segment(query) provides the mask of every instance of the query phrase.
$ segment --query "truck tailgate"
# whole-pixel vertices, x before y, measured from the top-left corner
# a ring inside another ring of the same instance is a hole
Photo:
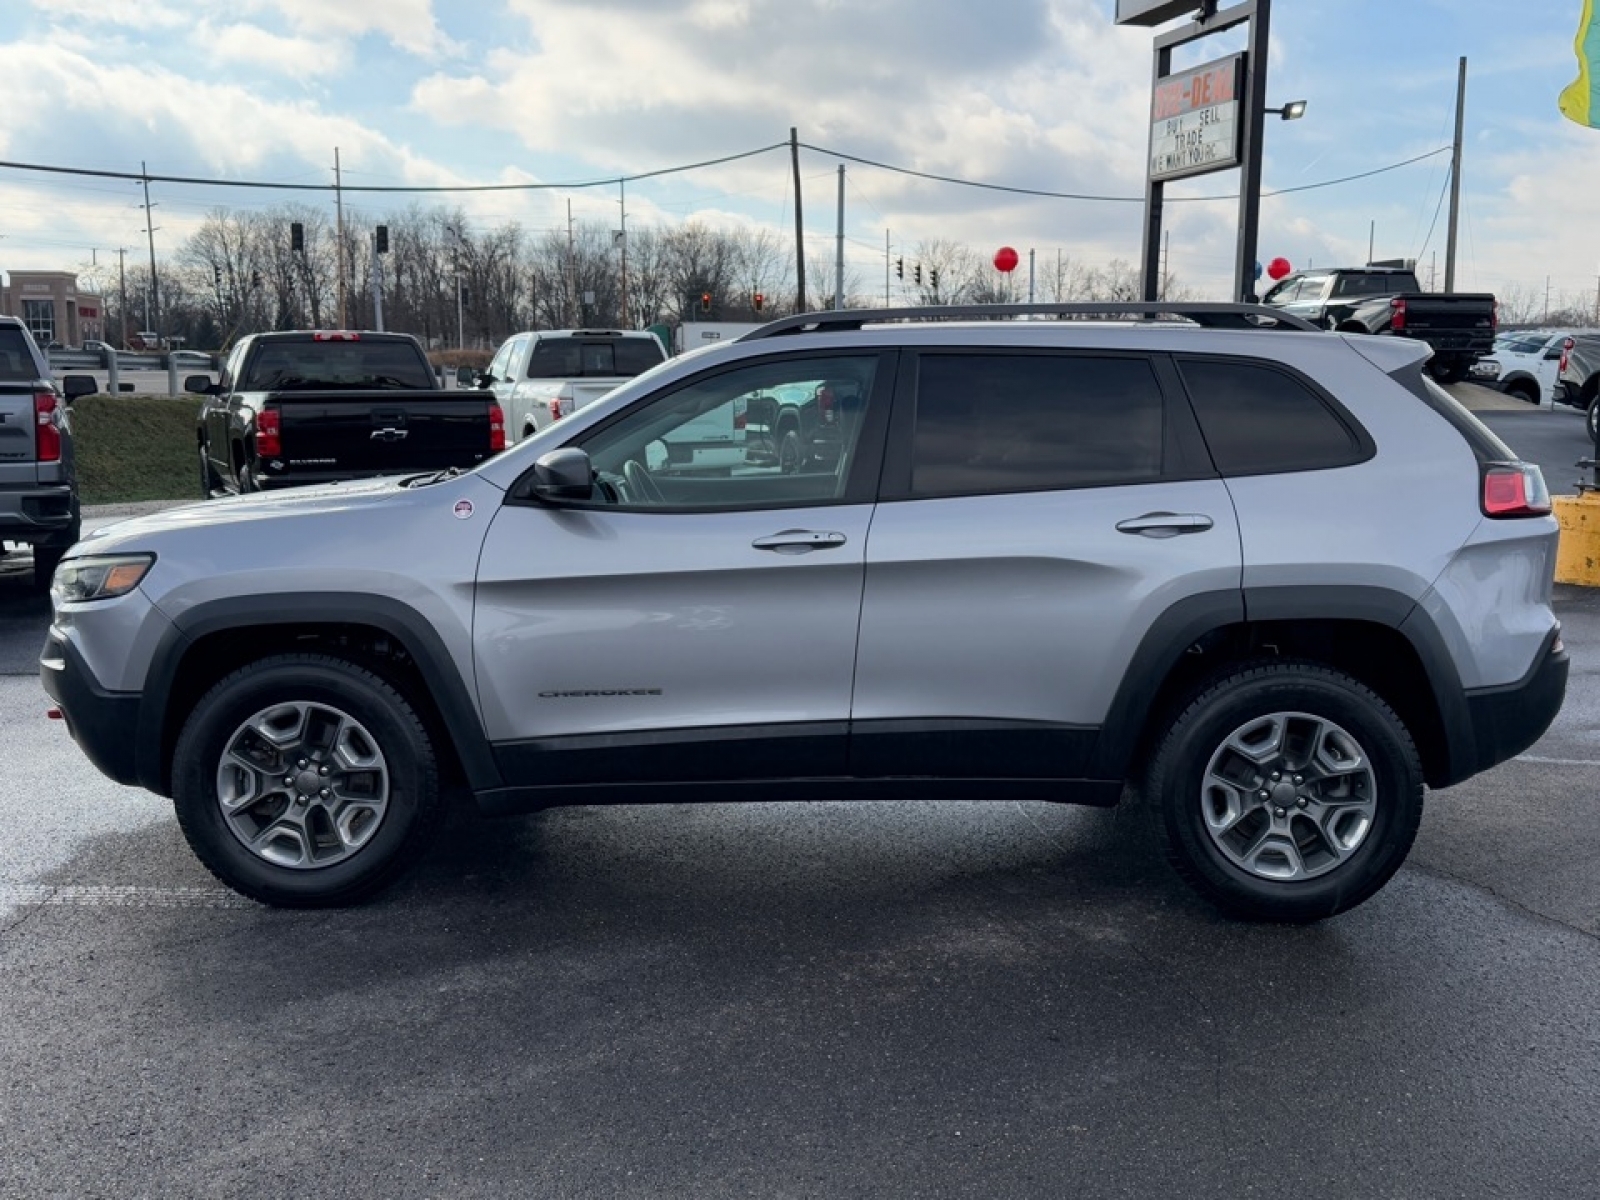
[[[273,477],[301,476],[334,477],[387,474],[477,464],[490,456],[490,396],[480,392],[359,391],[276,393],[267,402],[280,413],[283,468],[266,464]]]

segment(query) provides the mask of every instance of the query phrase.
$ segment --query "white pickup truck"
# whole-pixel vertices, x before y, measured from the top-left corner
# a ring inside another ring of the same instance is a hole
[[[546,330],[518,333],[507,339],[486,369],[473,375],[463,368],[464,382],[491,390],[503,411],[508,440],[520,440],[566,416],[666,359],[662,343],[651,332],[595,329]]]

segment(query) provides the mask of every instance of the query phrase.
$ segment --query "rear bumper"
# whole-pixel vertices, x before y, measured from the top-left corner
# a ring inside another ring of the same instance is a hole
[[[1469,774],[1482,771],[1513,758],[1535,743],[1546,731],[1562,707],[1570,668],[1569,656],[1561,645],[1558,631],[1553,631],[1537,656],[1534,666],[1523,680],[1505,687],[1468,691],[1467,702],[1472,728],[1475,768]]]
[[[31,486],[15,490],[0,488],[0,539],[17,541],[40,542],[67,535],[73,528],[77,518],[77,506],[72,486],[68,484]]]

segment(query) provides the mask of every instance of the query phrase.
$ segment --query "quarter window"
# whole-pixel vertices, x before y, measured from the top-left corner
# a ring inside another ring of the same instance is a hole
[[[1146,359],[1049,354],[923,355],[919,366],[911,492],[920,496],[1057,489],[1149,481],[1162,476],[1165,404],[1151,365]]]
[[[1291,374],[1271,367],[1237,361],[1180,359],[1180,367],[1213,460],[1222,475],[1262,474],[1349,466],[1365,457],[1356,434],[1309,387]]]

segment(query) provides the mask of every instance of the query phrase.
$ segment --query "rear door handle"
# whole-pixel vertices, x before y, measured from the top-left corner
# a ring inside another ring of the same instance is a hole
[[[1153,512],[1118,522],[1115,528],[1120,532],[1154,538],[1168,538],[1184,534],[1202,533],[1213,528],[1214,523],[1211,518],[1202,514],[1178,514],[1167,512]]]
[[[808,553],[814,550],[836,548],[846,544],[847,537],[839,532],[792,529],[756,539],[751,543],[753,548],[791,555]]]

